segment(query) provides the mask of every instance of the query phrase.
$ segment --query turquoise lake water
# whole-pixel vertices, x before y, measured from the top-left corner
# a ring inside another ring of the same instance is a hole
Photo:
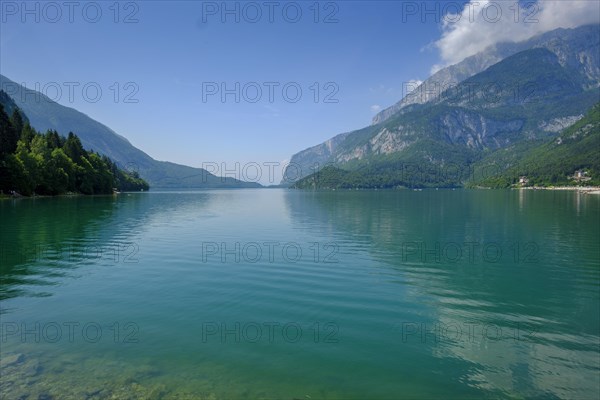
[[[137,193],[103,197],[42,198],[0,201],[0,342],[0,398],[87,399],[393,399],[538,398],[597,399],[600,393],[600,196],[565,191],[453,190],[312,192],[260,189]]]

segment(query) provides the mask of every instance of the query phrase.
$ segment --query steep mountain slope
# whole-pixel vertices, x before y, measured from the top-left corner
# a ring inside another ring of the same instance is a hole
[[[588,185],[600,185],[600,117],[600,102],[580,120],[565,130],[557,138],[522,141],[492,153],[474,164],[463,177],[468,179],[467,187],[481,187],[504,188],[519,184],[520,177],[525,177],[528,185],[542,186],[583,184]],[[418,183],[420,178],[427,172],[441,176],[445,176],[449,187],[459,186],[452,178],[461,174],[460,170],[427,169],[415,168],[415,165],[404,164],[404,168],[399,164],[397,170],[381,168],[366,168],[350,170],[329,166],[296,182],[293,187],[303,189],[335,189],[376,188],[400,186],[427,186]],[[578,172],[582,172],[583,176],[575,178]]]
[[[370,153],[364,146],[368,140],[373,140],[371,147],[374,151],[392,156],[397,151],[404,150],[411,140],[428,135],[433,131],[445,131],[449,138],[470,140],[482,151],[507,146],[515,140],[554,134],[573,123],[595,102],[593,90],[600,86],[600,25],[589,25],[573,29],[558,29],[519,43],[505,43],[496,45],[457,64],[441,70],[426,81],[414,92],[389,109],[375,117],[374,124],[361,130],[338,135],[322,144],[304,150],[291,157],[295,172],[289,176],[296,176],[296,171],[301,170],[304,177],[327,163],[342,164],[354,159],[364,159]],[[553,54],[554,58],[545,52],[545,62],[527,66],[547,75],[538,77],[512,76],[512,68],[523,69],[516,64],[503,72],[489,68],[511,56],[527,50],[544,50]],[[564,96],[581,96],[573,103],[555,104]],[[426,123],[427,114],[418,118],[417,113],[426,114],[437,113],[439,117]],[[515,116],[521,113],[526,114],[509,122],[504,117],[510,115]],[[456,107],[440,115],[441,106]],[[509,130],[514,136],[511,141],[506,141]],[[554,77],[558,79],[560,88],[551,81]],[[538,111],[542,111],[543,119],[535,116]],[[291,184],[284,176],[283,184]],[[524,123],[520,128],[513,124]],[[387,122],[403,119],[392,124]],[[557,114],[553,115],[551,110],[556,110]],[[422,142],[420,147],[427,148]],[[373,134],[380,136],[374,139]],[[406,159],[406,154],[400,158]]]
[[[3,107],[5,112],[10,116],[12,115],[15,109],[19,108],[18,106],[11,97],[7,95],[4,91],[0,90],[0,103]],[[24,123],[29,123],[29,120],[27,116],[21,111],[21,115]]]
[[[575,122],[598,101],[600,93],[598,88],[587,89],[588,81],[584,73],[561,65],[558,57],[547,49],[536,48],[513,55],[463,82],[451,91],[428,103],[411,105],[384,122],[346,135],[343,142],[339,143],[326,161],[339,168],[354,172],[354,176],[335,172],[335,176],[344,178],[337,187],[395,187],[460,186],[470,179],[475,163],[495,151],[527,141],[548,139],[561,129]],[[327,177],[329,184],[335,180],[332,176]],[[326,172],[331,175],[333,169]]]
[[[133,146],[128,140],[101,123],[74,109],[60,105],[41,93],[25,88],[0,74],[0,88],[8,94],[30,119],[30,123],[35,129],[44,132],[48,129],[53,129],[65,136],[71,131],[79,136],[85,148],[106,155],[124,167],[137,170],[142,178],[147,180],[153,188],[166,187],[195,187],[199,188],[238,187],[260,187],[257,183],[243,182],[229,177],[225,178],[216,177],[205,170],[167,162],[155,160],[147,154]]]
[[[577,171],[582,171],[586,174],[579,181],[589,185],[600,185],[600,103],[598,103],[582,119],[562,132],[558,137],[530,149],[506,148],[482,160],[478,166],[481,170],[484,166],[491,172],[499,162],[507,162],[511,167],[495,168],[504,171],[496,175],[482,178],[474,181],[472,185],[490,187],[506,187],[518,183],[520,177],[525,176],[529,185],[561,185],[578,183],[575,177]],[[511,153],[521,154],[518,158],[511,160],[506,156]]]
[[[534,37],[526,41],[515,43],[501,43],[491,46],[482,52],[467,58],[461,62],[443,69],[434,74],[404,98],[394,105],[378,113],[373,119],[373,124],[383,122],[405,107],[412,104],[422,104],[432,100],[447,88],[452,87],[504,59],[519,52],[529,49],[538,48],[545,48],[557,55],[562,66],[580,70],[589,82],[590,86],[598,85],[600,78],[600,31],[597,25],[589,25],[573,29],[557,29]]]
[[[570,30],[557,30],[520,44],[519,47],[535,46],[505,59],[428,99],[426,103],[403,104],[393,116],[363,129],[337,136],[321,145],[312,147],[296,154],[291,159],[295,170],[301,170],[305,176],[328,163],[348,170],[369,169],[371,176],[386,170],[390,176],[384,180],[390,184],[403,185],[402,171],[408,163],[416,163],[420,169],[440,169],[456,163],[465,172],[472,163],[500,148],[513,145],[522,140],[542,139],[553,135],[577,121],[598,99],[598,88],[600,84],[600,25],[593,25]],[[433,179],[429,172],[426,178],[412,184],[434,185],[457,184],[461,182],[438,177]],[[474,56],[477,60],[490,59],[485,53]],[[502,46],[513,48],[517,45],[497,45]]]

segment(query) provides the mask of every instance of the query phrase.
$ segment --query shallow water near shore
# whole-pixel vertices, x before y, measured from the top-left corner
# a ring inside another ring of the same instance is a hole
[[[152,192],[112,196],[5,200],[0,202],[1,238],[0,327],[0,398],[93,399],[127,398],[233,399],[560,398],[597,399],[600,382],[600,197],[569,191],[458,190],[311,192],[266,189]]]

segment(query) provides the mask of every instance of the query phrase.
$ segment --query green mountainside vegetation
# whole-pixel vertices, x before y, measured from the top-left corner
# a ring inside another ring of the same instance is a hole
[[[49,130],[44,134],[38,132],[30,126],[27,118],[5,93],[0,90],[0,191],[4,194],[16,193],[27,196],[36,195],[56,195],[68,193],[95,194],[111,194],[114,190],[125,191],[148,190],[149,186],[135,171],[131,172],[121,169],[109,158],[84,149],[78,136],[70,132],[66,138],[60,135],[54,130]],[[11,116],[4,109],[10,110]]]

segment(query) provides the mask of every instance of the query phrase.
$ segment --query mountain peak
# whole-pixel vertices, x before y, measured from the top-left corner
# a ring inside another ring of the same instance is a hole
[[[590,81],[597,84],[600,80],[600,55],[600,25],[594,24],[568,29],[561,28],[540,34],[524,41],[515,43],[503,42],[492,45],[485,50],[466,59],[456,64],[449,66],[438,71],[398,102],[392,106],[383,110],[373,117],[372,124],[377,124],[386,120],[407,106],[414,104],[423,104],[434,99],[447,89],[454,86],[504,59],[521,51],[532,48],[546,48],[557,55],[562,65],[577,69],[583,70]]]

